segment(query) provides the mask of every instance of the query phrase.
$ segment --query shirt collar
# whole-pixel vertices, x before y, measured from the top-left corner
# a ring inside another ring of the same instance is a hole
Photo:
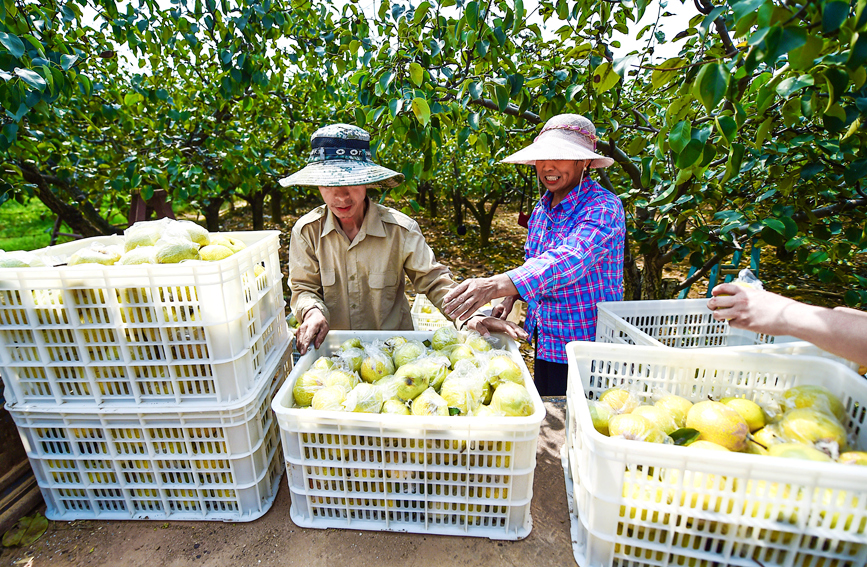
[[[368,235],[382,237],[387,236],[380,212],[379,207],[366,196],[367,207],[367,211],[361,227],[358,234],[353,242],[363,240],[364,236]],[[321,238],[333,231],[337,231],[340,226],[335,216],[325,204],[326,217],[322,227]]]
[[[556,212],[569,215],[584,201],[594,182],[590,178],[585,177],[580,184],[573,188],[561,202],[555,207],[551,207],[552,196],[547,191],[542,198],[545,212],[550,215]]]

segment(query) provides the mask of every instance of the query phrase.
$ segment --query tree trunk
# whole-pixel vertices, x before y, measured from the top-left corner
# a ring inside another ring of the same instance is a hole
[[[284,226],[282,215],[282,199],[283,195],[281,190],[275,190],[271,192],[270,203],[272,222],[281,227]]]
[[[428,203],[428,208],[429,214],[432,219],[437,218],[438,214],[438,202],[436,189],[432,186],[427,197]]]
[[[264,202],[266,194],[262,191],[257,191],[245,199],[251,207],[252,223],[253,230],[263,230],[264,226]]]
[[[453,218],[455,226],[460,226],[464,224],[463,205],[463,197],[459,189],[456,187],[452,189]]]
[[[73,232],[84,237],[90,237],[122,233],[122,229],[115,228],[106,220],[101,217],[99,213],[93,206],[82,194],[72,195],[78,202],[77,206],[70,205],[56,195],[52,190],[52,186],[56,186],[65,192],[70,194],[70,187],[65,181],[50,175],[45,175],[33,166],[25,163],[19,163],[24,179],[35,186],[35,194],[50,210],[61,218]]]
[[[225,199],[221,197],[210,197],[205,203],[202,209],[206,220],[207,228],[209,232],[220,232],[220,210]]]
[[[662,275],[664,264],[661,255],[657,250],[652,253],[643,255],[644,264],[641,276],[641,299],[646,300],[654,300],[663,298],[663,280]]]
[[[624,300],[628,301],[641,299],[641,274],[636,263],[635,258],[631,252],[630,247],[630,243],[628,234],[624,242],[624,265],[623,269],[624,285]]]
[[[418,191],[418,195],[417,202],[422,208],[426,208],[426,197],[429,192],[430,188],[430,182],[424,181],[419,183],[417,191]]]

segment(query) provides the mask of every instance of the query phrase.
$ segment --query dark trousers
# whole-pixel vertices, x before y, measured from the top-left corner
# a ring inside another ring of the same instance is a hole
[[[568,364],[546,361],[535,357],[534,364],[534,381],[537,389],[541,396],[566,396],[568,370]]]

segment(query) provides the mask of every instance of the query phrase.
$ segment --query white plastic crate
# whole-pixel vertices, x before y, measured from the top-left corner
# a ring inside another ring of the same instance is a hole
[[[795,337],[764,335],[732,328],[725,322],[716,321],[708,308],[706,299],[686,299],[682,300],[657,300],[606,302],[597,303],[598,315],[596,337],[597,342],[662,346],[681,348],[693,348],[774,344],[797,341]]]
[[[546,411],[514,342],[501,335],[506,347],[521,367],[534,403],[534,413],[527,417],[429,417],[317,411],[292,407],[294,381],[320,356],[332,354],[346,339],[357,336],[364,342],[387,339],[398,334],[409,339],[428,340],[433,334],[429,332],[373,331],[330,331],[321,348],[303,355],[272,403],[280,425],[292,502],[289,516],[301,527],[351,529],[485,537],[493,539],[513,540],[525,538],[531,530],[530,510],[538,433]]]
[[[105,266],[91,264],[46,268],[0,269],[0,372],[6,385],[6,399],[12,402],[44,404],[125,405],[132,403],[223,403],[239,399],[256,386],[268,361],[281,355],[289,340],[282,294],[278,231],[224,233],[244,242],[248,247],[221,261],[157,265]],[[64,258],[94,242],[122,244],[122,236],[86,239],[36,251],[40,255]]]
[[[415,331],[433,331],[445,326],[453,326],[452,321],[442,314],[424,294],[416,294],[411,310],[411,314]]]
[[[857,371],[859,365],[827,352],[809,343],[790,336],[773,336],[731,327],[728,323],[715,320],[706,299],[688,300],[659,300],[612,302],[601,302],[597,304],[598,315],[596,341],[606,343],[663,346],[678,348],[727,347],[749,352],[771,352],[825,357],[837,361]]]
[[[594,430],[586,401],[613,386],[639,387],[649,397],[654,387],[695,400],[742,395],[761,404],[795,385],[818,384],[827,387],[845,404],[847,429],[853,432],[860,447],[867,447],[867,430],[864,426],[867,402],[867,381],[847,368],[823,358],[709,349],[681,350],[581,342],[567,344],[569,367],[567,424],[572,442],[569,466],[574,490],[573,541],[576,562],[581,566],[662,566],[677,565],[851,567],[867,565],[867,467],[817,462],[729,452],[719,452],[609,438]]]
[[[46,518],[61,521],[84,519],[116,520],[121,519],[246,521],[258,518],[269,509],[276,496],[283,467],[278,427],[270,408],[273,397],[291,370],[291,359],[288,355],[270,365],[268,379],[242,399],[218,409],[196,408],[151,404],[126,412],[114,408],[102,410],[71,409],[68,405],[52,411],[49,406],[30,406],[6,405],[17,426],[47,507]]]

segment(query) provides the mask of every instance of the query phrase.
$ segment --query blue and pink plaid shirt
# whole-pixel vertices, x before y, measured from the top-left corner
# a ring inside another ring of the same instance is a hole
[[[532,336],[537,332],[536,357],[550,362],[567,363],[565,343],[577,340],[594,340],[597,320],[596,303],[602,301],[620,301],[623,296],[623,261],[625,230],[625,215],[620,199],[592,180],[585,178],[579,186],[570,191],[564,200],[552,209],[550,193],[546,193],[533,210],[529,223],[529,232],[525,248],[525,264],[507,273],[528,305],[528,311],[524,328]]]

